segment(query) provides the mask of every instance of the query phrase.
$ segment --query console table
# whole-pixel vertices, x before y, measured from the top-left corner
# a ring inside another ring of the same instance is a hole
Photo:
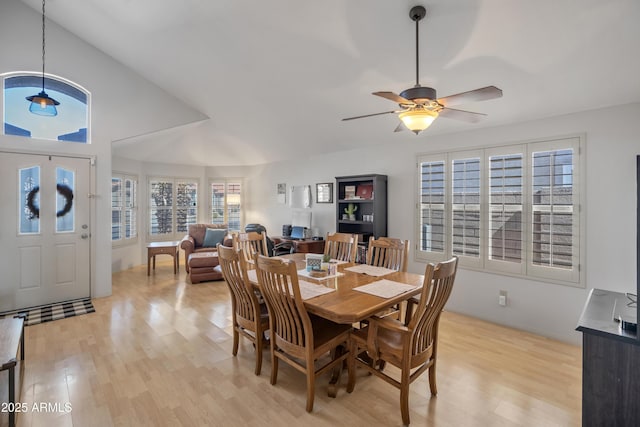
[[[151,262],[153,262],[153,268],[155,271],[155,259],[156,255],[166,254],[172,256],[174,260],[174,274],[178,274],[179,264],[179,252],[178,247],[180,243],[179,241],[171,241],[167,242],[152,242],[147,245],[148,258],[147,263],[147,275],[150,275],[151,266]]]
[[[276,244],[287,242],[289,242],[292,244],[295,253],[316,253],[320,254],[324,253],[325,240],[304,239],[300,240],[295,240],[287,238],[288,237],[279,236],[277,237],[271,237],[275,245]]]
[[[11,406],[9,413],[9,427],[15,427],[15,367],[17,363],[16,357],[19,347],[20,351],[20,360],[24,360],[24,318],[20,317],[14,318],[4,318],[0,319],[0,361],[1,365],[0,370],[8,370],[8,402]]]

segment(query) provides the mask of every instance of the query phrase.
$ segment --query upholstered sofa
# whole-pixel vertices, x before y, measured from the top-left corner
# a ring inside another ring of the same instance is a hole
[[[185,269],[188,274],[192,283],[198,283],[202,281],[215,280],[222,280],[222,273],[219,267],[217,251],[215,245],[217,242],[209,242],[207,246],[207,229],[227,231],[227,224],[194,224],[189,226],[188,233],[181,241],[180,246],[183,250],[185,254]],[[219,242],[226,246],[232,246],[232,242],[231,237],[228,233],[224,233],[224,237]]]

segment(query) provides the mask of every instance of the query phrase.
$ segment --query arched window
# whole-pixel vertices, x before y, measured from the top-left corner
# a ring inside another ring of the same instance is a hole
[[[51,77],[45,77],[45,90],[48,95],[61,103],[57,106],[58,114],[52,117],[42,116],[34,114],[29,111],[29,102],[26,98],[42,91],[42,75],[30,74],[13,74],[4,76],[3,80],[4,108],[4,134],[51,140],[84,143],[90,143],[89,118],[89,93],[82,88],[67,81]]]

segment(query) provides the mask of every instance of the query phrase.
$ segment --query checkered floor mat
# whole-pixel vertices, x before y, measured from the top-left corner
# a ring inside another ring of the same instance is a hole
[[[0,317],[5,317],[17,315],[21,315],[26,316],[25,325],[28,326],[46,322],[75,316],[95,312],[95,309],[90,299],[79,300],[52,304],[34,308],[7,313],[3,313]]]

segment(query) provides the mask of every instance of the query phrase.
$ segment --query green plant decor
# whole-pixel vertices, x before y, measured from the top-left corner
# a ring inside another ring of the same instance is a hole
[[[344,208],[344,212],[350,216],[356,214],[354,213],[358,210],[358,206],[352,203],[349,203],[347,208]]]

